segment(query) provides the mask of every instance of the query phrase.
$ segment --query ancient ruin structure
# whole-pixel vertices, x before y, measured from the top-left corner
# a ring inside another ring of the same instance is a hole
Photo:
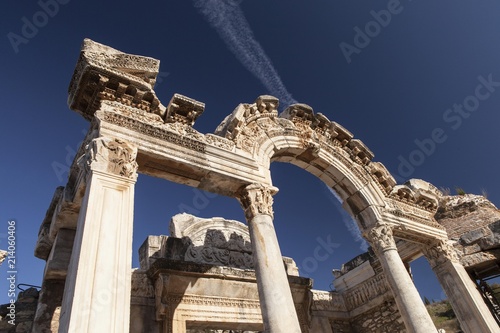
[[[7,251],[1,250],[0,251],[0,265],[1,265],[3,261],[7,258]]]
[[[499,326],[466,268],[470,268],[481,277],[485,260],[496,261],[496,252],[487,253],[498,241],[493,235],[489,241],[480,242],[491,228],[492,220],[480,222],[466,235],[447,224],[455,218],[469,216],[471,211],[453,215],[461,199],[446,197],[430,183],[413,179],[399,186],[381,163],[372,161],[373,153],[346,129],[304,104],[293,104],[278,115],[278,100],[271,96],[260,96],[252,103],[239,104],[212,134],[201,134],[191,127],[204,110],[204,104],[176,93],[165,107],[153,90],[160,63],[155,59],[127,54],[86,39],[69,88],[69,107],[91,122],[89,132],[73,163],[67,185],[56,190],[40,230],[35,256],[47,261],[32,332],[192,332],[205,332],[209,329],[275,333],[392,332],[428,333],[437,331],[407,271],[407,264],[422,255],[427,258],[450,301],[464,331],[470,333],[500,332]],[[336,192],[371,246],[372,251],[357,258],[336,272],[335,292],[313,290],[311,280],[300,276],[292,259],[282,257],[273,225],[273,195],[279,190],[273,186],[269,168],[272,161],[291,163],[313,174]],[[216,218],[206,220],[180,214],[172,219],[169,236],[150,236],[140,248],[140,269],[131,269],[134,186],[139,172],[227,196],[240,201],[248,224]],[[476,206],[489,205],[478,198]]]

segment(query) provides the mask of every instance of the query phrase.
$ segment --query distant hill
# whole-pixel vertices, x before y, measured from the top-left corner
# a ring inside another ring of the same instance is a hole
[[[459,323],[454,313],[450,304],[447,300],[431,303],[427,301],[426,307],[437,329],[444,329],[446,333],[462,333]]]

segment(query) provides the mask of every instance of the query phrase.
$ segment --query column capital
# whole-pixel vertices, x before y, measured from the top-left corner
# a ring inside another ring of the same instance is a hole
[[[240,189],[238,199],[240,203],[244,210],[246,219],[249,221],[254,217],[258,215],[269,215],[273,219],[273,198],[272,196],[278,192],[278,188],[271,186],[255,183],[247,186]]]
[[[137,177],[138,164],[136,163],[137,147],[121,139],[105,137],[100,137],[91,140],[85,147],[85,154],[79,159],[78,163],[84,173],[89,173],[89,171],[98,171],[123,177],[135,181]]]
[[[459,258],[457,253],[449,240],[442,239],[430,245],[425,245],[421,247],[422,251],[433,269],[443,263],[450,261],[451,262],[458,262]]]
[[[392,227],[390,224],[378,222],[375,226],[370,229],[366,234],[367,238],[371,244],[374,251],[378,253],[393,249],[397,250],[396,244],[393,236]]]

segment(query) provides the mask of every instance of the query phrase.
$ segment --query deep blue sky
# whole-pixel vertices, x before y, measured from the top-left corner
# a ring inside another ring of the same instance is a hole
[[[500,204],[498,129],[500,98],[500,87],[479,88],[480,100],[474,99],[479,76],[500,83],[499,2],[491,0],[478,2],[445,0],[340,2],[321,0],[306,1],[206,0],[213,4],[219,1],[228,8],[240,7],[255,38],[293,99],[307,104],[345,127],[364,142],[397,178],[400,184],[409,178],[423,178],[444,189],[459,187],[470,193],[486,191],[493,204]],[[176,92],[207,103],[205,111],[194,127],[202,132],[211,132],[240,102],[252,103],[258,95],[271,93],[261,78],[252,74],[231,51],[216,30],[194,6],[194,1],[179,0],[134,2],[124,1],[97,2],[93,1],[60,3],[57,13],[43,22],[42,6],[35,1],[26,2],[8,1],[1,4],[1,62],[0,99],[2,111],[0,138],[4,142],[0,167],[0,248],[6,248],[7,219],[17,220],[18,282],[39,285],[44,263],[32,255],[37,233],[55,188],[65,184],[67,174],[58,175],[53,166],[66,166],[88,126],[86,121],[67,107],[67,89],[83,39],[87,37],[126,52],[154,57],[161,60],[161,80],[155,90],[165,105]],[[362,246],[349,231],[332,196],[318,180],[294,166],[274,163],[272,169],[274,183],[280,190],[275,199],[275,223],[283,254],[294,258],[300,267],[311,258],[315,248],[328,238],[339,245],[328,259],[313,269],[302,270],[302,275],[314,277],[316,289],[328,289],[332,279],[331,270],[363,251]],[[169,218],[179,212],[179,207],[193,206],[193,189],[140,175],[136,188],[133,266],[137,266],[137,250],[148,234],[167,234]],[[203,217],[220,216],[241,220],[245,219],[238,203],[233,199],[218,197],[203,201],[196,214]],[[443,295],[423,261],[414,265],[414,277],[422,296],[439,300]],[[416,140],[427,141],[437,129],[440,141],[428,155],[417,152]],[[22,37],[24,24],[36,20],[40,26],[36,32],[25,30],[25,40],[14,48],[12,39]],[[449,109],[465,100],[477,109],[462,116]],[[392,10],[390,23],[386,14],[382,27],[371,22],[380,10]],[[418,164],[411,173],[399,170],[401,157]],[[348,62],[340,45],[354,47],[359,46]],[[226,18],[215,13],[212,19],[220,29]],[[370,42],[355,34],[369,27]],[[0,304],[6,301],[5,282],[0,284]],[[2,280],[7,271],[5,263],[0,269]]]

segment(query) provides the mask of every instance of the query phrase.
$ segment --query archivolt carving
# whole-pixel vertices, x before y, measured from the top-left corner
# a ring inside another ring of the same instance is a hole
[[[81,162],[86,170],[96,170],[111,173],[120,176],[136,180],[138,166],[136,162],[137,148],[124,141],[117,139],[113,139],[104,137],[100,137],[92,140],[86,147],[86,153]]]

